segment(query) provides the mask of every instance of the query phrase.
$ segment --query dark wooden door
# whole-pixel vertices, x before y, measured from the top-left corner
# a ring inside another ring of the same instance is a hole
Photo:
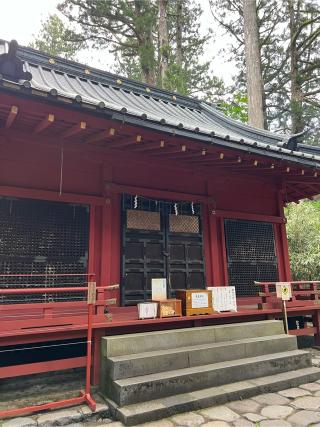
[[[201,223],[200,206],[189,203],[152,200],[124,194],[122,204],[122,271],[121,286],[122,304],[134,304],[151,298],[151,278],[167,278],[168,288],[168,297],[175,297],[175,289],[200,288],[205,288],[205,275]]]

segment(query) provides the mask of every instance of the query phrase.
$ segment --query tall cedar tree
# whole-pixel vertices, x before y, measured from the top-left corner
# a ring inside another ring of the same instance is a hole
[[[110,47],[111,51],[115,52],[120,55],[120,59],[127,58],[130,60],[137,59],[141,75],[140,76],[143,81],[150,84],[155,84],[156,80],[156,66],[154,36],[154,32],[157,13],[157,7],[155,3],[149,0],[120,0],[116,1],[102,0],[66,0],[58,5],[58,9],[68,18],[71,23],[75,23],[78,29],[77,36],[78,39],[85,42],[91,42],[92,46],[97,48],[106,47]]]
[[[261,62],[260,45],[258,27],[258,20],[256,6],[256,0],[246,0],[243,4],[244,37],[246,73],[246,81],[248,97],[248,119],[250,125],[260,128],[264,128],[265,124],[263,106],[263,87],[261,67]]]
[[[49,16],[46,21],[42,22],[41,28],[38,34],[30,45],[30,47],[40,50],[54,56],[60,56],[69,59],[76,59],[76,53],[83,47],[83,43],[72,39],[73,33],[69,30],[66,27],[62,20],[55,14]]]
[[[200,36],[200,17],[202,13],[201,6],[192,0],[114,0],[65,0],[57,7],[78,30],[73,39],[88,43],[95,48],[108,47],[116,58],[116,72],[131,78],[141,80],[149,84],[156,84],[166,89],[189,95],[213,96],[223,90],[222,82],[210,73],[210,61],[202,63],[200,59],[204,52],[204,48],[211,35]]]
[[[317,0],[260,0],[257,5],[258,23],[263,81],[264,87],[264,106],[268,127],[273,130],[286,131],[297,133],[304,129],[311,129],[309,141],[316,144],[320,134],[319,128],[320,120],[319,110],[320,106],[319,92],[320,74],[319,47],[320,49],[319,8]],[[239,0],[210,0],[211,8],[213,15],[217,21],[233,38],[233,45],[224,53],[236,62],[239,71],[235,79],[234,87],[242,93],[246,87],[244,54],[243,21],[243,3]]]

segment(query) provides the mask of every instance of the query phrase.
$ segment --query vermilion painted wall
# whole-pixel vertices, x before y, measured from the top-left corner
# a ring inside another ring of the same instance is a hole
[[[61,172],[61,143],[58,132],[48,130],[43,134],[37,135],[20,130],[26,128],[26,120],[34,124],[36,114],[40,119],[49,113],[54,113],[57,122],[62,123],[67,120],[74,123],[85,120],[89,129],[106,129],[112,125],[119,128],[119,124],[83,112],[79,112],[6,94],[1,94],[0,109],[4,106],[9,110],[11,105],[17,105],[19,109],[19,116],[13,127],[0,134],[0,195],[8,195],[16,197],[35,197],[74,202],[77,198],[70,195],[83,195],[81,202],[91,204],[89,269],[97,274],[97,283],[105,285],[119,283],[120,277],[120,195],[108,190],[105,184],[109,182],[126,185],[150,188],[150,198],[154,189],[177,192],[176,198],[170,195],[169,199],[179,200],[179,192],[210,197],[209,203],[203,205],[203,222],[207,280],[208,284],[222,285],[228,282],[221,211],[241,212],[243,216],[253,220],[252,214],[260,215],[258,219],[262,220],[264,216],[283,217],[282,198],[280,194],[281,183],[260,171],[256,175],[233,172],[220,166],[205,169],[183,165],[178,161],[168,161],[165,156],[144,157],[138,154],[131,153],[128,146],[124,151],[108,150],[97,152],[88,144],[82,142],[77,145],[64,142],[62,184],[62,196],[59,195]],[[280,280],[290,280],[288,253],[284,224],[279,222],[275,226],[276,245],[279,263]],[[159,140],[160,136],[155,134],[155,140]],[[139,128],[135,128],[135,132],[139,133]],[[198,145],[200,151],[203,146]]]
[[[192,172],[180,167],[178,161],[176,169],[166,166],[166,159],[146,162],[142,159],[116,154],[108,154],[103,158],[86,155],[85,151],[80,153],[68,150],[67,145],[64,150],[64,157],[62,181],[62,192],[87,195],[90,203],[90,196],[105,197],[105,202],[101,205],[91,206],[90,270],[96,272],[98,283],[105,285],[119,283],[120,277],[120,194],[109,193],[105,188],[105,182],[114,182],[118,184],[150,188],[150,196],[153,189],[168,190],[172,192],[209,196],[214,199],[203,208],[203,221],[207,278],[207,284],[223,285],[227,283],[222,219],[211,213],[216,210],[241,212],[245,214],[281,216],[281,202],[278,196],[279,188],[277,183],[267,178],[263,179],[228,172],[221,169],[205,175],[200,172]],[[27,135],[25,143],[14,139],[1,141],[0,150],[0,186],[13,187],[12,196],[20,196],[18,188],[43,190],[54,193],[57,200],[61,199],[59,192],[61,165],[61,149],[57,146],[33,144],[31,138]],[[281,280],[289,279],[286,263],[286,244],[281,233],[282,224],[276,224],[275,229],[280,275]]]

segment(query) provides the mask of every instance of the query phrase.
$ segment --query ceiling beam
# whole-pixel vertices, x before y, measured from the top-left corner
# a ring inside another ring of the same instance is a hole
[[[134,150],[135,154],[137,152],[141,152],[143,153],[155,150],[162,149],[166,146],[166,144],[165,140],[161,140],[159,141],[146,143],[142,144],[136,148],[136,146],[135,146]]]
[[[55,117],[53,114],[48,114],[42,121],[38,123],[38,125],[34,128],[33,133],[35,134],[39,134],[53,124]]]
[[[102,141],[107,140],[114,136],[116,132],[115,128],[111,128],[107,130],[105,130],[103,131],[93,135],[86,139],[85,143],[90,144]]]
[[[85,130],[87,125],[85,121],[82,121],[80,122],[68,129],[64,132],[61,135],[62,138],[68,138],[73,136],[76,135],[84,130]]]
[[[5,128],[8,129],[11,127],[17,116],[19,111],[19,108],[16,106],[12,106],[8,115],[7,120],[6,118]]]
[[[183,159],[183,155],[187,152],[187,146],[184,144],[180,145],[178,145],[172,146],[156,152],[152,153],[149,154],[152,156],[168,156],[166,155],[181,153],[181,159]]]

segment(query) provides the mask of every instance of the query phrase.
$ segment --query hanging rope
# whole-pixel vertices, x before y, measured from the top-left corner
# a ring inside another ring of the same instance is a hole
[[[62,195],[63,179],[63,174],[64,156],[64,145],[62,141],[61,147],[60,164],[60,178],[59,189],[59,193],[60,197]]]

